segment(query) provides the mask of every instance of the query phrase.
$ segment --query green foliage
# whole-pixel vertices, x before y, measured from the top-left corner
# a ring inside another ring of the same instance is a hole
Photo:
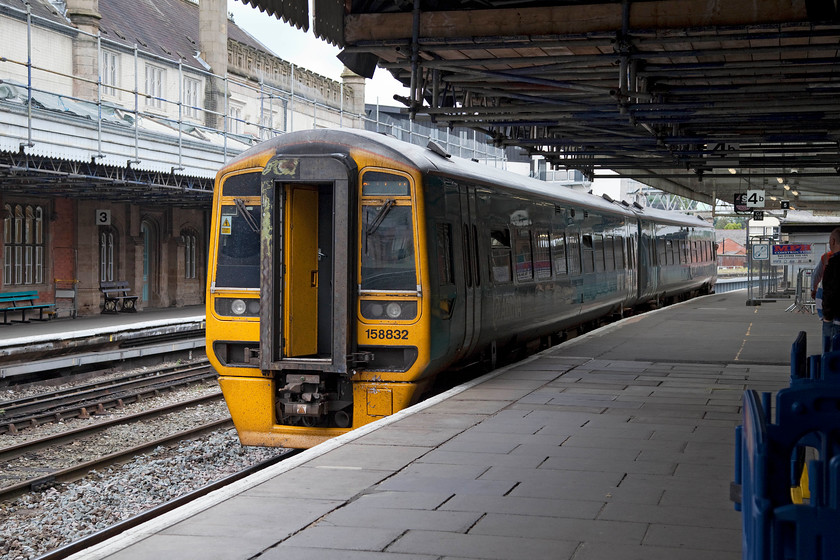
[[[744,229],[746,226],[746,222],[747,218],[735,217],[717,217],[714,222],[715,228],[718,229]]]

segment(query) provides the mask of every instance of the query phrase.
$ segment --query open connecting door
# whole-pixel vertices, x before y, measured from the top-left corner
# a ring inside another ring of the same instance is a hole
[[[351,332],[349,328],[350,306],[349,286],[353,271],[348,263],[350,237],[349,210],[351,206],[350,178],[356,172],[339,156],[276,156],[266,167],[262,177],[263,221],[261,233],[261,321],[260,362],[263,373],[288,369],[346,373],[348,369],[347,358],[352,352]]]
[[[289,357],[318,357],[319,296],[318,271],[319,240],[318,213],[318,189],[314,186],[287,184],[286,189],[286,210],[285,231],[287,263],[284,276],[284,306],[286,311],[283,320],[283,330],[286,334],[283,355]]]

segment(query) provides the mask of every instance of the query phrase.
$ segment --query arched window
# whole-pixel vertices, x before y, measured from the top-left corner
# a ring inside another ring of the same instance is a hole
[[[116,262],[115,260],[117,252],[115,248],[117,237],[113,228],[110,227],[100,228],[100,282],[109,282],[114,281],[116,268]]]
[[[44,238],[43,211],[42,206],[4,204],[4,256],[3,277],[5,285],[40,284],[44,283]]]
[[[4,238],[3,236],[4,245],[3,275],[5,285],[12,284],[13,272],[13,241],[14,219],[13,211],[10,204],[4,204]]]
[[[185,279],[196,279],[196,257],[198,253],[197,248],[197,236],[195,232],[190,230],[185,230],[181,232],[181,237],[184,247],[184,261]]]

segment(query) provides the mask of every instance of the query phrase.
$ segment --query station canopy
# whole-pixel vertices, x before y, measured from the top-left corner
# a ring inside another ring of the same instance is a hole
[[[412,114],[445,125],[473,127],[490,135],[499,146],[519,146],[532,154],[544,156],[550,165],[578,169],[591,178],[613,176],[607,169],[671,193],[710,203],[715,198],[731,202],[736,192],[765,191],[767,210],[781,208],[784,200],[796,209],[840,210],[840,16],[833,0],[655,0],[651,1],[383,0],[313,0],[311,15],[308,0],[242,0],[297,27],[308,29],[311,20],[315,35],[343,49],[339,57],[354,72],[370,78],[376,68],[385,69],[411,90],[411,97],[401,100]]]

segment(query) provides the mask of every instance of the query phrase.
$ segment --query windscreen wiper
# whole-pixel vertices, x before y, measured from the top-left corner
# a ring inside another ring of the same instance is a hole
[[[379,210],[373,220],[368,226],[366,230],[366,235],[371,235],[376,231],[391,209],[397,202],[393,199],[388,199]]]
[[[245,203],[242,199],[234,199],[238,214],[244,219],[246,223],[253,232],[259,233],[260,229],[260,225],[251,213],[247,210]]]

